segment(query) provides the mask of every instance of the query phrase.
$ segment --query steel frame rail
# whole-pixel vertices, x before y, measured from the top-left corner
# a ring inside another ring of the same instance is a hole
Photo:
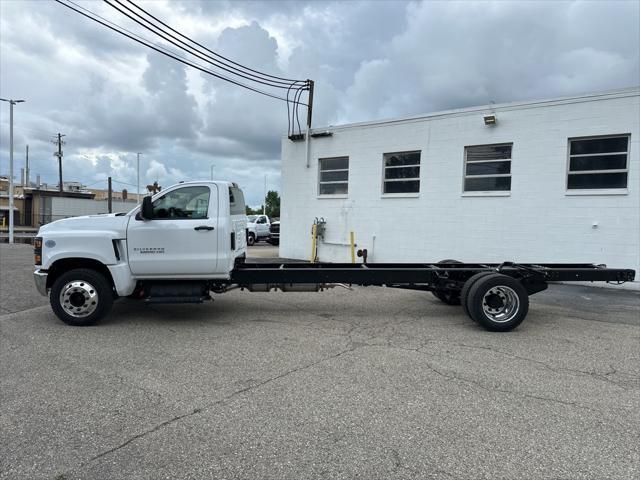
[[[523,279],[534,277],[539,281],[547,282],[560,281],[620,282],[634,281],[636,271],[629,269],[608,268],[604,265],[586,264],[524,264],[505,262],[500,264],[462,263],[439,264],[431,263],[418,264],[398,263],[359,264],[345,263],[246,263],[238,265],[231,274],[230,283],[242,285],[248,284],[283,283],[340,283],[362,285],[421,285],[451,283],[463,283],[476,273],[493,271],[516,278]]]

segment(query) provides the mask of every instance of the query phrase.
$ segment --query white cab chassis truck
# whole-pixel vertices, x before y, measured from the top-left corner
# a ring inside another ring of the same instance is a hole
[[[284,291],[319,291],[345,284],[431,291],[439,300],[450,305],[461,305],[470,318],[490,331],[509,331],[521,324],[528,311],[528,296],[546,289],[549,281],[597,281],[618,282],[633,281],[635,274],[634,270],[609,268],[592,264],[522,264],[507,262],[501,264],[461,263],[454,260],[417,264],[367,263],[365,250],[362,264],[312,263],[245,263],[247,231],[244,199],[241,191],[235,183],[218,181],[179,183],[147,198],[130,213],[87,216],[59,220],[41,227],[34,241],[36,287],[41,294],[49,297],[53,311],[65,323],[76,326],[92,325],[110,312],[113,302],[126,296],[150,303],[200,303],[211,298],[211,294],[221,294],[237,288],[253,292]]]
[[[250,246],[261,240],[268,240],[270,233],[270,228],[271,224],[270,219],[267,215],[261,214],[263,215],[251,215],[247,216],[247,245]]]

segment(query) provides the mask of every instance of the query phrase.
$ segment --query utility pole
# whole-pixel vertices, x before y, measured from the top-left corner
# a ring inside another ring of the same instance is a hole
[[[112,198],[113,194],[112,187],[112,177],[108,176],[108,213],[112,213],[113,208],[112,207]]]
[[[216,165],[212,164],[211,163],[210,170],[210,180],[213,181],[213,174],[214,166]]]
[[[307,129],[305,137],[306,164],[306,168],[310,168],[310,141],[312,118],[313,103],[314,91],[314,80],[308,80],[309,90],[308,102],[307,119]]]
[[[141,153],[139,151],[137,154],[137,183],[136,198],[138,203],[140,203],[140,157]]]
[[[30,187],[29,170],[29,145],[26,145],[26,150],[25,171],[25,181],[26,187]]]
[[[4,101],[10,103],[10,154],[9,177],[9,244],[14,244],[14,193],[13,170],[13,108],[15,104],[25,102],[25,100],[1,99],[0,97],[0,101]]]
[[[54,153],[54,156],[58,158],[59,168],[59,192],[63,192],[62,168],[62,159],[63,155],[62,146],[65,142],[61,138],[67,135],[59,133],[57,135],[57,139],[51,142],[58,146],[58,151]]]

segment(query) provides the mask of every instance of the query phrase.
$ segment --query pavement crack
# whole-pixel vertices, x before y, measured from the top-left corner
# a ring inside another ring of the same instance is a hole
[[[462,377],[453,373],[446,373],[433,366],[430,362],[426,361],[425,364],[430,370],[449,381],[456,381],[469,384],[486,391],[493,392],[516,395],[521,397],[550,402],[583,409],[598,412],[600,411],[595,409],[573,402],[558,399],[550,397],[536,395],[519,391],[490,386],[488,386],[479,381]],[[415,352],[425,356],[431,356],[417,348],[412,348],[393,346],[387,348],[394,348],[402,350]]]
[[[100,453],[81,465],[83,466],[90,462],[98,459],[125,447],[136,440],[156,431],[168,425],[180,420],[196,414],[201,412],[201,409],[195,409],[190,412],[180,415],[176,416],[157,425],[150,429],[135,435],[129,438],[124,442],[117,446]]]
[[[542,361],[518,355],[488,346],[478,346],[456,343],[452,344],[464,348],[482,350],[486,350],[508,357],[539,365],[555,373],[561,373],[565,372],[571,374],[581,376],[588,376],[593,378],[619,387],[626,390],[633,387],[627,384],[608,377],[617,374],[635,379],[639,378],[636,375],[628,373],[618,372],[616,368],[609,363],[607,372],[598,372],[594,370],[582,370],[568,367],[554,366]]]
[[[407,471],[417,476],[420,472],[417,470],[408,466],[403,463],[398,451],[396,449],[390,448],[391,453],[394,466],[395,469],[402,469]]]
[[[167,426],[205,411],[230,400],[239,395],[243,394],[284,378],[292,374],[308,369],[346,354],[368,345],[349,341],[346,347],[336,353],[305,365],[289,370],[260,382],[235,391],[216,401],[199,408],[194,409],[186,413],[175,416],[156,425],[149,429],[134,435],[118,445],[100,453],[79,465],[80,468],[86,466],[87,464],[126,447],[137,440],[162,429]]]

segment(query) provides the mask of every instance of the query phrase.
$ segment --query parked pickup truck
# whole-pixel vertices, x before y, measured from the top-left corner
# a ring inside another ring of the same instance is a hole
[[[256,242],[262,240],[266,240],[269,238],[271,221],[267,215],[249,215],[247,218],[247,244],[251,247]]]
[[[279,245],[280,235],[280,220],[276,220],[271,223],[270,228],[270,232],[267,241],[269,243],[272,245],[277,246]]]
[[[285,292],[318,291],[347,284],[430,291],[441,301],[450,305],[461,305],[470,318],[490,331],[508,331],[519,325],[528,313],[529,295],[545,290],[549,281],[597,281],[618,282],[633,281],[635,274],[634,270],[610,268],[592,264],[462,263],[449,259],[438,263],[401,264],[385,263],[246,263],[246,219],[243,193],[235,183],[203,181],[177,184],[142,200],[142,204],[127,214],[109,214],[62,219],[43,226],[34,240],[35,269],[34,276],[38,291],[49,298],[52,309],[63,322],[77,326],[93,325],[109,312],[114,301],[124,296],[151,303],[200,303],[211,298],[211,294],[221,294],[234,289],[262,292],[281,290]]]

